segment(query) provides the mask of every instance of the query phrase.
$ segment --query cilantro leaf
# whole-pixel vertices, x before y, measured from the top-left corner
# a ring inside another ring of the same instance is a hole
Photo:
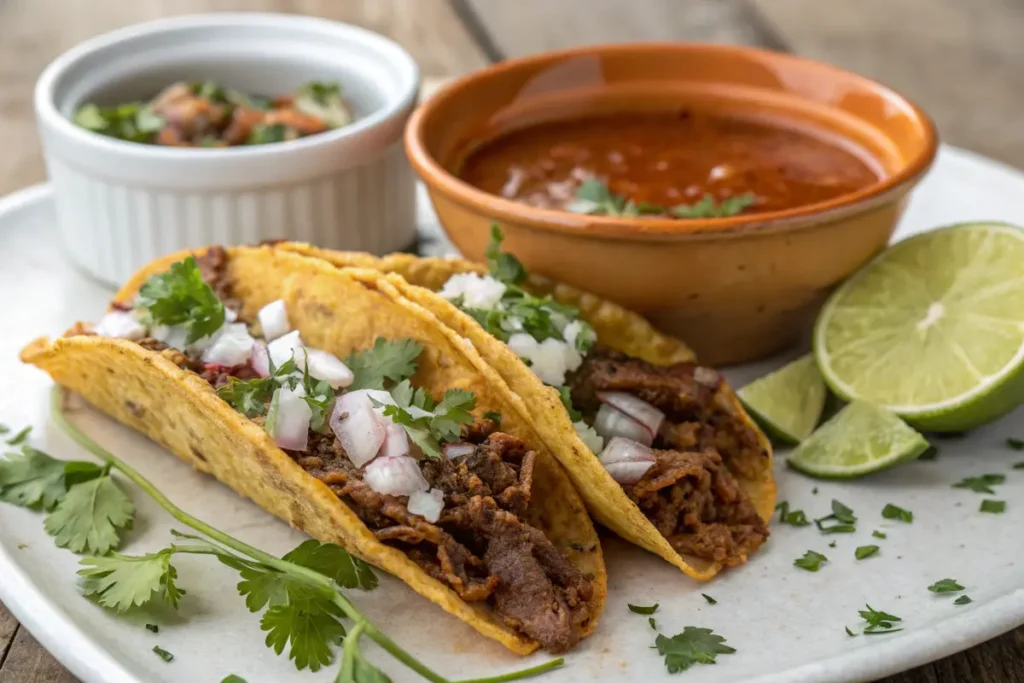
[[[786,524],[798,527],[807,526],[811,524],[803,510],[796,510],[790,511],[789,503],[785,500],[776,505],[776,508],[779,512],[780,523]]]
[[[211,335],[223,325],[225,318],[224,306],[212,289],[205,281],[194,257],[190,256],[182,261],[174,263],[166,273],[151,276],[140,288],[135,304],[136,308],[144,309],[153,323],[165,325],[184,325],[187,333],[186,344],[191,344],[203,337]]]
[[[1006,511],[1006,501],[986,499],[981,502],[979,511],[987,513],[1000,514]]]
[[[155,634],[159,633],[159,626],[155,624],[146,623],[145,627],[147,630]],[[184,591],[181,592],[184,593]]]
[[[889,519],[900,520],[906,523],[911,523],[913,520],[913,515],[912,511],[907,510],[890,503],[891,504],[886,504],[882,511],[883,518]]]
[[[97,555],[103,555],[120,544],[119,531],[130,528],[134,513],[134,506],[108,473],[72,487],[45,520],[45,530],[52,536],[59,547],[65,547],[75,552],[87,552]]]
[[[1006,444],[1008,448],[1019,451],[1024,450],[1024,439],[1017,438],[1013,437],[1008,437],[1006,440]]]
[[[485,251],[485,255],[489,268],[490,275],[504,284],[518,285],[527,279],[527,271],[520,261],[514,255],[501,251],[501,244],[503,240],[503,235],[498,223],[491,223],[491,239]]]
[[[85,557],[79,563],[85,567],[77,572],[84,577],[83,594],[97,596],[99,604],[122,613],[133,606],[143,606],[157,597],[175,610],[185,592],[176,586],[177,571],[170,563],[173,548],[167,548],[158,552],[139,556],[130,556],[113,553],[104,557]]]
[[[431,433],[442,442],[456,441],[460,439],[462,426],[472,424],[475,418],[468,412],[476,406],[476,397],[473,392],[460,389],[450,389],[445,392],[443,400],[433,409],[435,416],[430,422]]]
[[[882,539],[886,539],[888,535],[878,530],[876,530],[872,532],[872,536],[876,538]]]
[[[714,664],[718,654],[733,654],[735,649],[725,644],[725,638],[714,634],[712,629],[701,628],[686,626],[682,632],[670,638],[658,634],[655,645],[659,653],[665,657],[665,663],[669,673],[673,674],[686,670],[694,664]]]
[[[844,627],[846,632],[848,636],[852,637],[856,637],[858,635],[851,631],[849,627]]]
[[[389,341],[379,336],[371,348],[350,354],[344,362],[354,374],[354,381],[348,388],[348,392],[360,389],[385,389],[385,380],[397,383],[415,374],[417,367],[417,360],[423,350],[422,345],[411,339]]]
[[[234,674],[230,674],[223,679],[222,679],[221,683],[247,683],[246,680]]]
[[[568,414],[571,421],[574,422],[580,422],[583,418],[581,413],[575,409],[572,403],[570,387],[566,386],[557,387],[560,399]]]
[[[903,630],[901,628],[893,628],[894,623],[903,621],[900,617],[886,613],[883,611],[874,610],[870,605],[866,605],[867,609],[859,611],[859,615],[869,624],[863,631],[864,634],[882,634],[895,632]]]
[[[879,550],[879,546],[875,545],[864,545],[856,548],[855,553],[856,560],[862,560],[877,554]]]
[[[630,604],[626,604],[629,610],[634,613],[642,615],[653,615],[657,610],[660,604],[656,603],[651,606],[641,606]]]
[[[14,446],[21,445],[28,437],[32,430],[32,426],[26,426],[9,439],[7,440],[7,444]]]
[[[794,566],[813,572],[817,572],[820,568],[822,564],[828,561],[826,557],[822,554],[809,550],[800,558],[794,560]]]
[[[249,380],[241,380],[233,376],[228,376],[228,382],[217,390],[218,396],[229,404],[237,411],[250,418],[265,414],[267,410],[267,404],[272,396],[276,386],[272,378],[256,378]]]
[[[971,490],[977,493],[995,494],[991,486],[1005,483],[1006,475],[998,474],[985,474],[977,477],[968,477],[952,485],[953,488],[963,488]]]
[[[971,603],[972,599],[967,595],[963,595],[954,600],[954,605],[963,605]]]
[[[339,545],[328,543],[323,543],[310,538],[285,555],[282,559],[314,570],[326,576],[344,588],[370,590],[376,588],[378,584],[377,577],[367,563],[351,554]]]
[[[174,659],[174,655],[171,653],[158,646],[154,646],[151,650],[165,662],[170,662]]]
[[[446,392],[443,400],[434,407],[429,396],[421,389],[414,390],[408,380],[403,380],[390,391],[395,404],[379,404],[385,417],[404,427],[409,437],[423,452],[427,457],[441,458],[441,444],[461,439],[461,425],[473,423],[473,417],[468,411],[475,407],[476,397],[472,392],[459,389],[451,389]]]
[[[652,630],[657,630],[657,628],[656,619],[653,617],[649,617],[648,622]]]
[[[286,603],[271,606],[261,619],[261,629],[267,632],[266,645],[280,655],[288,646],[290,658],[299,670],[307,668],[314,672],[332,662],[332,646],[340,643],[345,635],[345,629],[340,620],[343,616],[341,609],[328,600],[320,599],[297,598]]]
[[[965,588],[953,579],[947,578],[938,581],[928,587],[929,591],[940,594],[945,593],[962,591]]]
[[[491,420],[500,428],[502,419],[501,413],[496,411],[487,411],[483,414],[483,418]]]
[[[352,122],[353,117],[342,96],[340,84],[335,82],[328,83],[316,82],[311,82],[302,86],[298,91],[294,101],[296,109],[319,119],[332,128],[337,128],[345,126]]]
[[[702,597],[705,599],[708,604],[713,605],[717,604],[717,600],[707,594],[706,594],[701,593]]]
[[[26,507],[52,510],[65,496],[68,483],[68,469],[72,471],[76,481],[83,481],[100,475],[104,469],[92,463],[76,461],[69,462],[56,459],[43,452],[28,446],[23,446],[21,454],[11,454],[5,459],[0,460],[0,501],[6,502]]]
[[[701,199],[692,204],[681,204],[674,206],[670,209],[671,215],[677,218],[710,218],[734,216],[740,214],[747,208],[755,203],[757,199],[756,195],[752,193],[746,193],[725,198],[718,203],[712,194],[706,193]]]
[[[857,519],[852,510],[839,501],[833,498],[831,506],[833,511],[832,514],[814,520],[816,525],[823,534],[844,533],[853,533],[856,529],[855,524]],[[827,526],[825,524],[826,522],[835,522]]]

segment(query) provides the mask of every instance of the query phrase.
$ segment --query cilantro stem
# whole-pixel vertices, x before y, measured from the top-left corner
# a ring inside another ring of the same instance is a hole
[[[452,683],[415,658],[373,625],[337,588],[332,580],[316,571],[278,558],[245,543],[211,526],[179,508],[140,473],[91,438],[68,421],[62,407],[62,388],[58,385],[51,391],[51,416],[57,426],[77,444],[120,472],[138,486],[178,521],[235,551],[280,572],[302,577],[315,585],[319,585],[332,593],[332,600],[355,624],[345,641],[344,650],[357,647],[358,637],[364,633],[395,658],[432,683]],[[489,678],[472,679],[456,683],[501,683],[535,676],[560,666],[565,662],[562,657],[538,666]],[[177,551],[198,554],[216,554],[208,550],[178,547]]]
[[[366,621],[359,621],[348,633],[344,639],[343,650],[343,656],[341,668],[336,679],[336,683],[342,683],[345,681],[355,681],[355,675],[354,671],[358,647],[358,640],[362,635],[366,625]]]

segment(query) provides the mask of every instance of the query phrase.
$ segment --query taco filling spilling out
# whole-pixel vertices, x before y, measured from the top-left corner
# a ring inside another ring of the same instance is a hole
[[[768,528],[737,478],[757,479],[755,467],[765,456],[756,431],[730,412],[727,385],[715,370],[692,363],[659,366],[601,347],[591,326],[579,317],[579,311],[550,298],[535,296],[521,286],[528,274],[515,257],[500,251],[501,234],[495,227],[487,254],[491,274],[459,273],[448,279],[440,293],[513,350],[544,383],[557,389],[581,439],[596,455],[597,459],[677,552],[730,566],[739,565],[768,538]]]
[[[140,289],[133,306],[111,309],[93,330],[78,326],[67,334],[96,334],[130,340],[162,355],[206,380],[232,407],[266,429],[277,445],[310,475],[325,483],[365,524],[380,542],[401,550],[431,576],[450,587],[466,602],[488,603],[508,625],[554,652],[565,651],[579,639],[580,626],[591,619],[592,581],[568,561],[542,531],[526,522],[536,454],[520,438],[501,432],[499,414],[473,417],[477,397],[470,391],[451,389],[439,398],[410,383],[423,347],[412,339],[378,340],[370,347],[342,359],[326,351],[306,346],[289,322],[285,301],[278,300],[263,306],[255,320],[240,320],[226,268],[227,252],[213,247],[202,256],[175,263],[167,273],[151,277]]]

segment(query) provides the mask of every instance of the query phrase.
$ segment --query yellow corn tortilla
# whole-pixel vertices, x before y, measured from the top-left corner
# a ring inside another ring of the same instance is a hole
[[[470,341],[487,363],[496,369],[510,390],[522,398],[529,408],[529,415],[555,455],[564,465],[594,518],[623,538],[667,560],[697,580],[708,580],[720,571],[723,565],[701,558],[677,553],[597,460],[578,435],[554,388],[547,386],[503,343],[489,334],[478,322],[436,293],[453,274],[471,272],[487,274],[486,266],[460,259],[422,258],[404,253],[377,258],[365,253],[328,251],[300,243],[280,243],[276,248],[322,259],[340,268],[375,269],[389,274],[387,281],[407,299],[429,310],[449,328]],[[593,326],[600,344],[657,366],[696,360],[693,352],[682,341],[661,333],[640,316],[604,299],[543,277],[531,276],[524,287],[536,295],[551,295],[556,301],[579,308],[581,317]],[[760,516],[768,523],[774,511],[776,494],[771,443],[745,412],[733,391],[726,386],[716,399],[757,434],[764,455],[755,461],[726,463],[750,497]]]
[[[21,359],[46,371],[52,378],[115,419],[143,433],[201,471],[210,474],[275,515],[320,541],[336,543],[393,575],[482,634],[525,656],[539,644],[512,629],[485,603],[468,604],[445,584],[433,578],[401,551],[381,543],[365,525],[325,484],[308,474],[274,443],[264,429],[231,408],[204,379],[175,365],[166,356],[127,341],[93,336],[74,336],[51,340],[39,338],[21,351]],[[376,338],[412,338],[424,346],[413,383],[437,396],[452,387],[475,391],[477,415],[493,409],[503,414],[502,430],[518,437],[537,452],[531,500],[525,520],[541,530],[593,584],[592,617],[580,631],[584,637],[594,630],[606,598],[606,573],[598,537],[581,499],[563,470],[529,421],[521,399],[508,393],[497,374],[453,331],[437,322],[429,312],[397,295],[377,271],[342,271],[324,262],[265,247],[230,249],[227,270],[234,283],[232,294],[242,301],[241,319],[251,321],[261,306],[283,297],[291,324],[308,344],[343,357],[370,346]],[[189,255],[185,251],[156,261],[137,273],[113,301],[130,302],[143,281]]]

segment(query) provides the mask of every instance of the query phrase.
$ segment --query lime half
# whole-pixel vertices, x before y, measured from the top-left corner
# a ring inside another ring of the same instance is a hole
[[[917,458],[929,447],[928,442],[899,418],[885,410],[860,400],[849,404],[801,443],[787,458],[787,462],[796,469],[809,475],[826,478],[852,478],[878,471]]]
[[[1024,401],[1024,230],[998,222],[956,225],[910,238],[890,248],[860,270],[831,296],[819,315],[814,332],[814,352],[826,382],[835,393],[847,400],[861,399],[887,409],[921,429],[939,431],[964,431],[992,421]]]
[[[784,444],[795,445],[810,435],[820,418],[827,394],[826,387],[813,355],[808,354],[778,370],[756,380],[740,389],[737,393],[747,410],[772,438]]]

